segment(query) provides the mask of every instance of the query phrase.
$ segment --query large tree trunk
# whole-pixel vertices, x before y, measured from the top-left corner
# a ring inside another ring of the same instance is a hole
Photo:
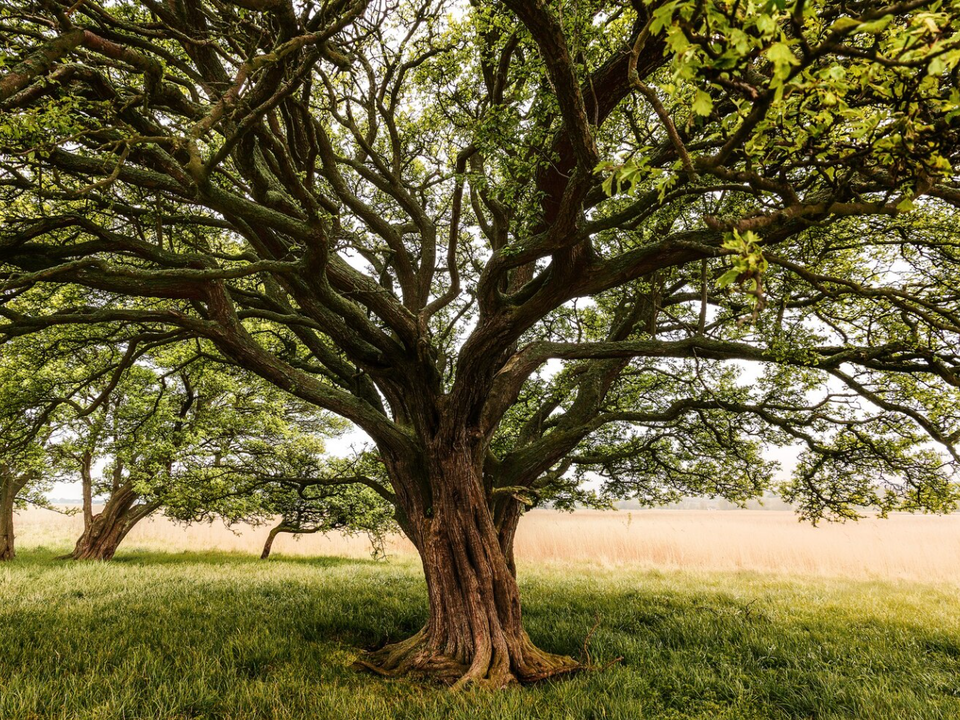
[[[90,523],[78,540],[70,557],[75,560],[111,560],[120,544],[134,526],[142,519],[156,509],[156,504],[137,505],[140,496],[128,485],[123,485],[112,493],[102,511],[93,516]]]
[[[429,469],[433,503],[415,519],[415,509],[406,509],[415,530],[412,540],[419,550],[426,578],[430,611],[426,626],[413,637],[362,657],[357,664],[384,674],[420,672],[457,686],[472,682],[497,687],[516,682],[531,682],[580,669],[579,663],[568,657],[551,654],[537,648],[523,629],[519,591],[513,570],[512,541],[515,518],[508,518],[505,547],[483,488],[481,464],[472,452],[445,452],[436,455]]]
[[[18,488],[12,479],[0,477],[0,561],[10,560],[15,557],[15,546],[14,521],[13,514],[15,497]]]

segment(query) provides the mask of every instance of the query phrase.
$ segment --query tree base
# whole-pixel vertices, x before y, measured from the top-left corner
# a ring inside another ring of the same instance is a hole
[[[76,550],[71,554],[63,557],[78,561],[93,561],[106,562],[112,560],[116,552],[116,548],[105,548],[91,547],[80,550]]]
[[[387,677],[409,676],[422,678],[458,689],[468,685],[496,689],[516,684],[530,684],[557,677],[571,675],[583,670],[584,666],[572,658],[542,651],[526,638],[520,658],[507,659],[492,657],[485,662],[464,663],[437,650],[426,630],[422,630],[415,635],[401,642],[388,645],[379,650],[365,653],[353,663],[355,668]]]

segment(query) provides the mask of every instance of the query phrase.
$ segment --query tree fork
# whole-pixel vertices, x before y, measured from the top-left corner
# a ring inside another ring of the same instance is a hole
[[[112,559],[121,543],[136,524],[158,507],[157,503],[136,506],[139,495],[127,484],[113,493],[102,511],[93,517],[90,524],[79,538],[72,553],[68,557],[74,560],[97,560],[106,561]]]

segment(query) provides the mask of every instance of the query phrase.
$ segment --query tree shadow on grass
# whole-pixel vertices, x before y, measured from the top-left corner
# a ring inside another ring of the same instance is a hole
[[[376,561],[335,556],[289,557],[278,555],[267,560],[262,560],[256,555],[238,552],[218,551],[194,551],[168,552],[149,550],[120,551],[110,562],[120,565],[163,566],[187,564],[230,566],[248,565],[253,566],[267,566],[281,564],[290,564],[305,565],[318,568],[326,568],[353,565],[375,564]]]
[[[271,563],[325,567],[352,565],[367,567],[388,567],[392,564],[390,559],[382,560],[361,557],[331,556],[323,556],[285,555],[281,553],[273,553],[267,560],[256,559],[258,563],[272,564]]]
[[[333,556],[287,556],[277,554],[266,560],[244,553],[217,551],[170,552],[130,550],[117,556],[108,563],[120,567],[157,568],[165,571],[194,566],[213,570],[214,574],[204,579],[191,582],[214,589],[232,581],[231,570],[266,570],[256,584],[243,589],[229,599],[230,604],[223,608],[224,616],[235,617],[246,614],[248,608],[256,608],[257,613],[266,605],[276,608],[288,624],[291,636],[298,636],[307,642],[361,649],[369,649],[407,637],[419,630],[426,618],[426,592],[422,577],[411,566],[370,559]],[[271,571],[285,568],[302,568],[315,578],[315,589],[310,590],[313,581],[300,577],[292,581],[282,573],[273,578]],[[294,590],[304,591],[305,604],[298,606],[289,597]],[[325,581],[324,570],[345,569],[347,574],[339,573],[334,581]]]
[[[61,547],[52,548],[45,546],[36,546],[38,547],[18,548],[16,555],[13,559],[4,563],[1,567],[11,567],[33,565],[42,565],[51,564],[60,559],[64,554],[69,552],[73,548]]]

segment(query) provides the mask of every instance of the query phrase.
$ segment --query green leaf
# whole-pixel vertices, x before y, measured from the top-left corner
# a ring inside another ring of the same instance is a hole
[[[756,26],[759,32],[766,36],[773,35],[777,28],[776,20],[770,14],[760,14],[756,20]]]
[[[741,269],[737,267],[733,267],[727,271],[716,280],[716,285],[719,289],[727,286],[734,282],[741,273]]]
[[[692,106],[693,111],[698,115],[703,116],[709,116],[713,109],[713,101],[709,94],[699,89]]]
[[[893,19],[893,15],[886,15],[876,20],[861,24],[858,29],[859,31],[874,34],[882,32]]]
[[[771,45],[767,52],[767,57],[773,64],[778,66],[783,65],[798,65],[800,61],[796,57],[786,42],[778,42]]]
[[[916,207],[911,196],[908,195],[904,197],[896,207],[897,210],[904,213],[909,212],[915,209]]]
[[[829,29],[832,32],[843,32],[859,26],[860,22],[855,19],[847,17],[841,17],[832,24]]]

